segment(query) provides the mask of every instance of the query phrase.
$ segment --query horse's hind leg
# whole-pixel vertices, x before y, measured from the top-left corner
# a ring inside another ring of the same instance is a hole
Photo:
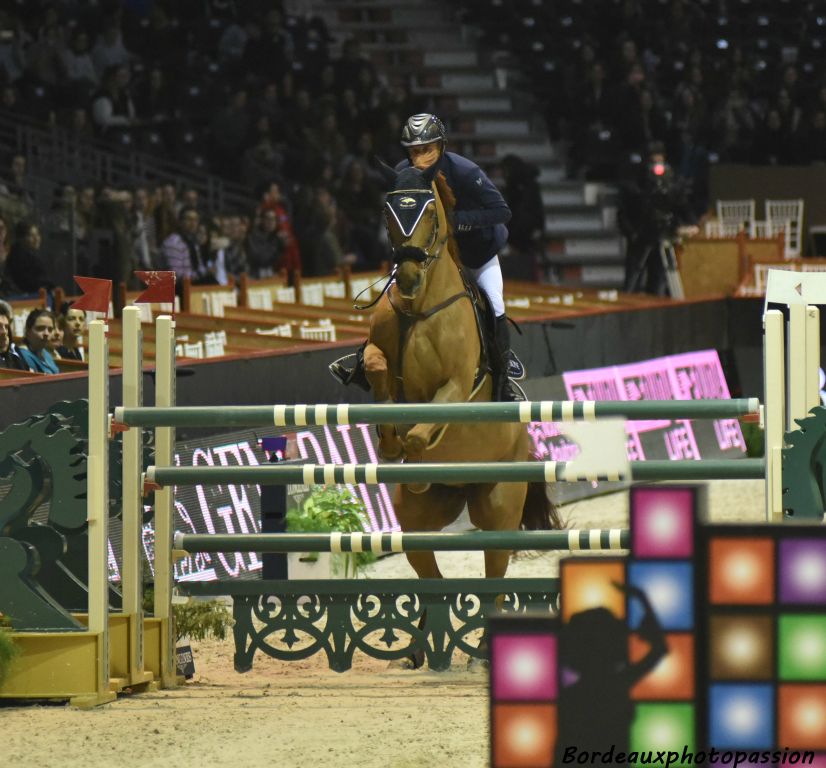
[[[425,531],[437,531],[456,520],[464,507],[465,497],[462,489],[443,486],[432,486],[427,492],[420,494],[413,494],[405,486],[399,485],[394,496],[394,506],[396,517],[404,532]],[[443,578],[433,551],[429,552],[405,552],[406,556],[419,578]],[[424,665],[425,654],[423,649],[419,649],[405,660],[407,668],[418,669]],[[421,630],[426,626],[427,616],[425,611],[418,625]]]
[[[474,525],[483,530],[515,530],[519,528],[528,485],[524,483],[499,483],[493,485],[475,486],[468,496],[468,506],[470,518]],[[511,551],[505,550],[484,551],[486,578],[503,578],[510,562]],[[468,666],[471,670],[487,667],[487,636],[483,633],[480,639],[478,648],[483,658],[471,657]],[[504,599],[500,594],[491,609],[500,609]]]

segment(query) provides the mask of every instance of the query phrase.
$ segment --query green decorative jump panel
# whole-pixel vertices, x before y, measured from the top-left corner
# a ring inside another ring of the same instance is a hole
[[[554,614],[558,608],[559,583],[557,578],[475,579],[306,580],[281,580],[181,583],[179,589],[193,596],[232,595],[235,645],[234,664],[239,673],[251,670],[256,650],[283,661],[301,660],[323,652],[331,669],[342,673],[350,668],[356,651],[387,662],[421,653],[432,670],[448,670],[455,650],[483,660],[487,650],[477,647],[477,633],[485,628],[487,617],[499,611],[516,613],[535,612]]]
[[[115,421],[132,426],[157,427],[246,427],[357,424],[406,424],[427,423],[578,421],[610,417],[633,419],[666,419],[731,418],[760,412],[757,398],[725,400],[599,401],[539,401],[512,403],[493,402],[436,404],[430,403],[408,404],[369,404],[244,406],[166,407],[115,408]]]

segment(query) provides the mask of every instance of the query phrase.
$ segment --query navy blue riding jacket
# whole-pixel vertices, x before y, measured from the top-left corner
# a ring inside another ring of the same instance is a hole
[[[469,268],[479,268],[496,255],[507,241],[508,231],[505,225],[511,218],[511,211],[498,189],[475,163],[455,153],[445,151],[437,162],[437,169],[442,171],[456,198],[456,204],[453,215],[454,230],[462,261]],[[407,159],[396,165],[396,171],[412,165]]]

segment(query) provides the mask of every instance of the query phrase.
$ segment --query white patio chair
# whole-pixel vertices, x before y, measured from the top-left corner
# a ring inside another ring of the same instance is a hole
[[[719,223],[720,231],[727,233],[734,230],[734,237],[741,230],[745,230],[748,237],[753,237],[753,227],[755,219],[755,199],[742,199],[740,200],[717,200],[716,204],[717,218]],[[722,234],[719,236],[733,236],[728,234]]]
[[[803,218],[804,214],[804,199],[767,199],[765,203],[766,211],[766,218],[771,230],[770,235],[775,235],[781,231],[784,232],[785,241],[784,254],[787,259],[799,257],[801,254]]]

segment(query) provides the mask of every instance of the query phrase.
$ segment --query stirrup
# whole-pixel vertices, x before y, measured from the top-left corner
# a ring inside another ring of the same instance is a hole
[[[328,369],[333,376],[342,384],[346,386],[352,384],[356,385],[365,391],[370,391],[371,387],[365,373],[363,355],[364,345],[355,353],[351,353],[340,358],[328,365]]]
[[[504,383],[501,394],[501,401],[506,402],[520,402],[527,401],[528,397],[520,385],[516,381],[509,377],[508,377]]]

